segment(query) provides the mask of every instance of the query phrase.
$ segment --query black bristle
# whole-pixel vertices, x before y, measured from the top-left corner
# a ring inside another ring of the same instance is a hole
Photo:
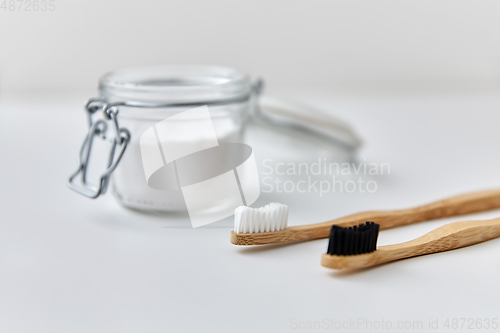
[[[327,253],[333,253],[333,247],[335,234],[334,229],[335,226],[332,226],[330,233],[328,246]]]
[[[359,252],[360,254],[365,253],[367,253],[368,246],[366,245],[370,245],[368,243],[369,237],[367,236],[371,236],[367,233],[367,226],[369,225],[363,225],[363,226],[361,229],[360,227],[361,231],[360,238],[361,236],[360,243],[360,248]]]
[[[355,246],[353,239],[354,241],[353,231],[352,233],[353,228],[352,227],[348,227],[349,230],[347,234],[346,241],[347,253],[352,253],[354,250],[354,244]]]
[[[341,233],[342,229],[341,228],[337,228],[336,232],[335,230],[336,235],[334,240],[335,242],[335,254],[340,253],[341,249],[341,242],[338,240],[342,237]]]
[[[358,230],[357,226],[354,226],[353,229],[353,233],[352,237],[354,245],[351,253],[354,255],[356,254],[360,254],[358,253],[359,245],[359,237],[356,237],[357,232]]]
[[[376,250],[377,238],[378,240],[379,225],[373,222],[366,221],[368,222],[360,224],[356,226],[346,228],[335,225],[332,226],[330,233],[328,248],[327,253],[331,255],[354,255],[372,252]]]

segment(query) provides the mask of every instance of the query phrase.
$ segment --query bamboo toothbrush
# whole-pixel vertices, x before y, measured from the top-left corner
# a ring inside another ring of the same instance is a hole
[[[373,221],[379,224],[381,229],[386,229],[434,219],[461,215],[500,208],[500,189],[495,189],[465,194],[438,201],[425,205],[409,209],[382,211],[372,211],[359,213],[321,223],[287,227],[288,208],[284,205],[274,203],[258,209],[242,206],[235,210],[235,227],[230,236],[231,243],[237,245],[261,245],[324,238],[329,236],[331,225],[338,225],[344,227],[354,226],[367,221]]]
[[[490,220],[457,222],[445,225],[434,230],[416,239],[403,243],[391,245],[376,247],[376,243],[380,225],[370,222],[354,227],[345,228],[336,226],[332,226],[327,253],[322,255],[321,264],[326,267],[336,269],[355,269],[367,267],[406,258],[447,251],[472,245],[500,237],[500,218]]]

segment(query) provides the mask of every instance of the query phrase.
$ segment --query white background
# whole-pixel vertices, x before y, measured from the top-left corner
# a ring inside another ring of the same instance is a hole
[[[95,88],[98,76],[110,70],[128,66],[194,63],[232,66],[254,75],[264,76],[271,87],[289,85],[299,86],[324,85],[347,88],[412,85],[423,86],[464,85],[477,87],[498,84],[500,68],[500,3],[496,1],[431,1],[337,1],[333,0],[293,1],[144,1],[98,0],[76,1],[54,0],[55,12],[0,11],[0,88],[5,90]]]
[[[290,205],[290,225],[314,223],[365,210],[405,208],[460,193],[499,186],[500,94],[500,3],[492,1],[361,1],[203,2],[96,1],[56,2],[55,12],[0,12],[0,332],[261,332],[309,331],[293,328],[306,321],[347,320],[391,321],[393,329],[401,321],[421,321],[427,330],[429,319],[438,321],[442,332],[447,318],[500,318],[498,288],[500,239],[464,249],[402,261],[352,273],[339,273],[322,268],[318,262],[328,243],[324,240],[257,248],[238,248],[229,244],[230,220],[193,230],[186,215],[149,216],[120,207],[109,194],[92,202],[65,187],[66,176],[76,167],[75,156],[86,126],[81,102],[94,95],[98,77],[106,71],[125,66],[188,63],[228,65],[265,78],[273,95],[306,101],[351,123],[367,142],[358,156],[371,162],[391,163],[391,176],[380,178],[376,194],[332,193],[321,198],[316,194],[262,194],[257,205],[276,200]],[[448,222],[476,218],[497,218],[499,211],[424,223],[381,232],[379,245],[407,241]],[[371,331],[360,326],[356,331]]]

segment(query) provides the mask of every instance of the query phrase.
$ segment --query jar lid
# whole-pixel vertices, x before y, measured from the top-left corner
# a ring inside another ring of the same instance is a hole
[[[212,66],[174,65],[170,66],[131,68],[114,71],[104,75],[99,81],[99,88],[100,96],[110,102],[140,102],[163,103],[194,103],[203,101],[212,102],[230,99],[250,97],[251,89],[251,82],[248,76],[231,68]]]

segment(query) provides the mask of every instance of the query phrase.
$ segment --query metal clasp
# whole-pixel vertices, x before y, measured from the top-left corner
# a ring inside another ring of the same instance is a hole
[[[85,108],[88,113],[89,127],[89,131],[82,144],[78,157],[79,168],[70,177],[68,181],[68,186],[75,191],[90,198],[96,198],[106,192],[111,174],[115,169],[119,163],[123,155],[130,140],[130,132],[125,128],[120,128],[118,122],[118,111],[117,104],[108,104],[101,100],[97,99],[91,99],[86,103]],[[95,137],[106,138],[107,124],[105,120],[100,120],[93,122],[92,115],[99,110],[103,110],[104,118],[111,121],[114,129],[114,135],[109,154],[107,166],[106,170],[100,175],[99,182],[97,186],[88,183],[87,178],[87,171],[92,149],[92,145]],[[74,181],[79,174],[81,177],[81,185],[78,184]]]

